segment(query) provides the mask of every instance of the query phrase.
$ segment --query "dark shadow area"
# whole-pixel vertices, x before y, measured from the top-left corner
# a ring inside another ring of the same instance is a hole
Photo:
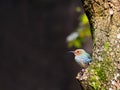
[[[77,25],[77,20],[78,16],[79,16],[75,10],[75,7],[79,5],[81,3],[77,0],[24,0],[1,0],[0,3],[0,13],[1,11],[0,18],[0,63],[0,90],[80,90],[80,87],[75,78],[76,75],[79,70],[78,67],[74,61],[72,55],[69,55],[66,42],[65,40],[67,36],[68,35],[73,31]]]

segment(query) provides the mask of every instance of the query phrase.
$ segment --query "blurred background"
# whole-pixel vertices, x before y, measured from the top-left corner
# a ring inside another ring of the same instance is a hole
[[[82,7],[81,9],[82,4],[80,0],[0,0],[0,90],[80,90],[80,86],[78,82],[74,79],[79,71],[79,65],[76,64],[74,60],[74,56],[67,51],[73,50],[77,48],[83,48],[91,54],[91,39],[88,21],[84,13]]]

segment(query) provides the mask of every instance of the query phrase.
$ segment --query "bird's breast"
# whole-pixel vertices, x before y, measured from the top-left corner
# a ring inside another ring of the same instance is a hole
[[[75,61],[78,63],[82,61],[82,60],[81,56],[75,56]]]

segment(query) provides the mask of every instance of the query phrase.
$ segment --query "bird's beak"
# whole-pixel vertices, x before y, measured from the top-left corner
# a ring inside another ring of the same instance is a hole
[[[74,51],[69,51],[70,53],[74,53]]]

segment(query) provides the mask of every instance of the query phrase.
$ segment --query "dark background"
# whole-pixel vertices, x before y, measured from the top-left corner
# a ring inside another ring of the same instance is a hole
[[[80,0],[0,0],[0,90],[80,90],[80,86],[78,82],[76,81],[75,76],[76,76],[78,71],[79,71],[79,67],[74,61],[73,55],[69,54],[68,51],[71,50],[67,48],[66,38],[70,33],[74,31],[78,24],[78,17],[80,14],[75,11],[76,6],[77,6],[81,5]]]

